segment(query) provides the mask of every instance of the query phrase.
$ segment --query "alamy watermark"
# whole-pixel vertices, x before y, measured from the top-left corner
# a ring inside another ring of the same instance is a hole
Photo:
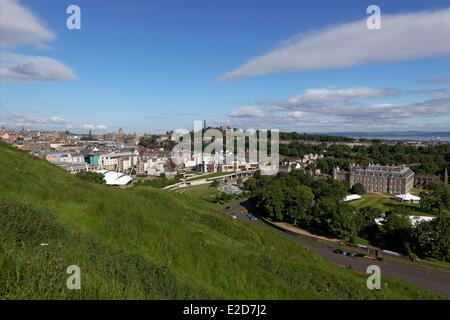
[[[379,266],[375,265],[371,265],[367,267],[366,272],[366,273],[371,274],[367,279],[366,285],[369,290],[377,289],[381,289],[381,270]]]
[[[66,285],[69,290],[80,290],[81,288],[81,270],[79,266],[77,265],[70,265],[69,267],[68,265],[66,272],[71,275],[67,278]]]
[[[69,15],[66,21],[66,25],[69,30],[75,30],[73,29],[80,30],[81,28],[81,10],[79,6],[77,5],[71,5],[67,7],[66,12]]]
[[[221,130],[216,128],[203,128],[203,121],[194,121],[194,129],[191,131],[184,129],[178,129],[173,132],[171,138],[176,143],[171,152],[171,160],[176,165],[180,165],[187,159],[195,156],[202,165],[207,165],[209,162],[217,165],[257,165],[263,175],[272,175],[277,173],[279,168],[279,129],[273,129],[270,130],[264,129],[257,130],[253,129],[235,129],[229,128],[225,130]],[[204,149],[203,147],[205,142],[209,142]]]
[[[366,25],[369,30],[380,30],[381,28],[381,10],[379,6],[377,5],[371,5],[366,9],[367,14],[371,14],[372,15],[368,17],[366,21]]]

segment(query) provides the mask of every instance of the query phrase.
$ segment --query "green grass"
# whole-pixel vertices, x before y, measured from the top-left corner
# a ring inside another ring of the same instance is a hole
[[[216,208],[219,209],[224,207],[224,205],[227,206],[243,201],[243,198],[239,197],[234,198],[230,200],[225,204],[217,203],[215,201],[215,194],[220,193],[217,188],[206,185],[187,187],[180,189],[177,192],[183,193],[193,197],[199,198],[200,200],[205,201],[209,203]]]
[[[439,296],[399,281],[383,278],[389,285],[381,290],[367,290],[365,276],[336,266],[274,232],[236,221],[218,212],[215,206],[195,196],[160,190],[149,187],[139,187],[123,190],[89,183],[81,180],[46,162],[0,143],[0,299],[422,299],[439,298]],[[81,290],[70,291],[66,287],[66,267],[73,264],[81,267]]]
[[[407,203],[402,203],[398,201],[394,200],[392,195],[373,193],[368,192],[362,195],[362,199],[355,200],[348,203],[352,205],[358,209],[366,206],[376,207],[384,211],[388,211],[397,208],[405,208],[409,210],[413,215],[434,215],[429,212],[422,209],[419,204]]]
[[[445,261],[438,260],[431,258],[426,258],[424,261],[434,265],[443,267],[450,268],[450,263]]]
[[[210,202],[213,200],[215,194],[219,192],[217,188],[211,187],[208,185],[198,185],[200,186],[195,186],[182,188],[179,192],[188,194],[196,197],[200,199],[205,201]]]

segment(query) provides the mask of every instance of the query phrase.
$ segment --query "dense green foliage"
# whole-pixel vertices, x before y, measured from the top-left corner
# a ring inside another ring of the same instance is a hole
[[[342,201],[348,190],[346,184],[332,180],[315,180],[299,171],[294,170],[289,174],[278,174],[275,178],[260,176],[247,184],[246,188],[251,191],[251,198],[257,206],[259,213],[272,219],[283,221],[324,234],[353,242],[359,237],[374,241],[379,245],[410,255],[414,253],[421,257],[429,257],[449,261],[450,239],[449,215],[442,210],[448,208],[449,194],[448,186],[441,184],[431,184],[425,195],[429,199],[430,207],[439,210],[440,216],[431,222],[421,222],[417,228],[412,226],[407,215],[412,213],[408,206],[393,207],[384,211],[376,207],[363,207],[359,209],[347,203]],[[375,220],[384,217],[384,221],[381,226],[377,225]],[[357,188],[353,192],[358,193],[365,190]]]
[[[215,203],[219,203],[223,204],[228,202],[235,198],[235,196],[234,195],[223,192],[217,192],[214,197],[214,201]]]
[[[150,135],[146,135],[146,136],[141,137],[139,141],[139,146],[149,149],[152,149],[161,148],[167,151],[173,150],[172,149],[175,144],[171,139],[161,140],[157,138],[157,136]]]
[[[383,231],[386,239],[390,244],[391,248],[411,256],[430,257],[444,261],[450,261],[450,217],[447,215],[440,215],[433,220],[428,222],[421,222],[414,226],[412,226],[408,218],[396,210],[393,210],[386,213],[383,225]]]
[[[430,182],[427,186],[424,191],[421,192],[421,204],[422,208],[432,211],[436,211],[440,214],[445,210],[450,209],[450,186],[443,183]]]
[[[327,142],[352,142],[356,140],[350,137],[340,136],[321,135],[317,134],[309,134],[305,133],[301,134],[296,132],[280,132],[280,140],[306,140],[310,141]]]
[[[303,227],[312,228],[333,236],[349,240],[353,239],[357,236],[358,230],[362,227],[359,220],[355,218],[354,208],[341,201],[347,193],[348,187],[345,183],[332,180],[313,180],[310,176],[294,170],[289,174],[282,173],[273,178],[265,176],[259,176],[256,181],[256,188],[252,189],[251,199],[255,202],[259,212],[264,215],[282,221],[287,221]]]
[[[445,168],[450,166],[450,144],[443,144],[418,147],[403,144],[403,143],[390,144],[382,143],[369,143],[369,145],[355,145],[352,147],[348,145],[335,143],[330,145],[324,143],[316,145],[302,143],[298,141],[294,141],[288,144],[281,144],[279,149],[280,155],[291,157],[301,157],[309,153],[320,154],[324,155],[313,168],[318,168],[325,173],[330,173],[335,166],[348,170],[349,165],[353,163],[365,165],[372,163],[379,163],[383,165],[387,165],[408,164],[417,174],[430,174],[432,175],[443,174]]]
[[[216,211],[216,206],[192,196],[164,191],[143,186],[123,190],[83,181],[44,161],[4,145],[0,144],[0,282],[0,299],[214,299],[296,299],[309,298],[368,299],[385,298],[400,299],[437,298],[437,296],[402,282],[384,277],[383,282],[389,284],[382,290],[367,290],[365,276],[336,266],[274,232],[245,223],[234,221]],[[81,290],[66,289],[67,267],[75,264],[81,267]]]
[[[361,183],[357,183],[353,185],[350,191],[354,194],[356,194],[360,195],[365,193],[365,191],[364,187]]]
[[[181,176],[182,175],[176,175],[175,177],[171,178],[167,178],[164,172],[161,176],[139,182],[137,185],[142,185],[149,186],[157,188],[163,188],[167,186],[175,184],[179,182],[180,182]]]
[[[430,222],[426,223],[421,223],[411,230],[410,237],[412,245],[412,249],[411,250],[420,256],[433,257],[445,261],[450,261],[450,218],[447,216],[440,216]]]
[[[101,174],[96,172],[84,171],[76,174],[76,176],[80,178],[81,179],[94,183],[102,184],[105,183],[104,178],[105,177]]]
[[[300,158],[307,154],[324,154],[324,150],[326,150],[327,146],[326,144],[315,145],[311,144],[307,144],[302,142],[297,141],[293,141],[286,144],[280,142],[279,149],[279,154],[283,156],[295,158]]]

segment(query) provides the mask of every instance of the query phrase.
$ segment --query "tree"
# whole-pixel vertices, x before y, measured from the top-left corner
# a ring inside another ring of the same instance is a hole
[[[323,197],[318,200],[314,208],[316,223],[318,222],[320,227],[324,232],[341,239],[351,240],[355,239],[359,230],[360,223],[356,213],[352,207],[345,203],[341,203],[330,197]]]
[[[378,226],[375,220],[382,217],[383,213],[379,208],[375,207],[367,206],[369,207],[364,207],[359,209],[358,212],[361,219],[361,228],[364,229],[368,229],[373,228]]]
[[[244,189],[247,190],[252,191],[256,189],[257,185],[257,180],[254,178],[248,178],[244,183]]]
[[[314,192],[316,198],[327,197],[331,197],[337,201],[341,201],[346,195],[348,190],[346,183],[334,180],[329,181],[317,180],[312,183],[312,188]]]
[[[427,210],[438,211],[439,215],[446,209],[450,209],[450,188],[446,184],[439,182],[440,183],[434,182],[430,182],[427,186],[425,190],[421,194],[421,207]]]
[[[272,183],[261,191],[261,204],[265,212],[270,216],[274,218],[279,220],[283,220],[285,205],[285,195],[279,183]]]
[[[392,210],[385,213],[385,220],[383,223],[383,229],[386,239],[391,247],[395,250],[406,252],[410,254],[410,236],[412,232],[412,226],[410,221],[408,217],[400,213],[396,210]]]
[[[310,212],[312,204],[314,197],[314,195],[310,187],[305,186],[301,185],[294,189],[288,188],[286,191],[286,209],[287,213],[290,217],[294,219],[294,225],[297,225],[299,219],[303,224],[308,223],[311,218]]]
[[[354,194],[358,194],[360,195],[365,193],[365,191],[364,186],[360,183],[356,183],[356,184],[352,186],[351,191]]]
[[[243,181],[241,177],[238,177],[236,183],[237,181],[237,183],[240,187],[243,183]]]
[[[104,178],[105,177],[101,174],[96,172],[87,171],[83,171],[76,174],[76,176],[84,180],[88,181],[92,183],[103,184],[105,183]]]
[[[156,138],[152,136],[144,136],[140,138],[139,145],[145,148],[151,149],[156,147]]]
[[[421,222],[413,228],[411,238],[411,244],[417,254],[423,257],[430,257],[446,261],[450,261],[450,218],[444,215],[436,218],[428,222]]]

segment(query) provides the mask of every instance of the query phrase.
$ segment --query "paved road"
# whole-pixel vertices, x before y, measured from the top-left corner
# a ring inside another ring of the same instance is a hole
[[[263,228],[267,228],[273,230],[298,243],[328,260],[343,266],[348,267],[357,272],[365,273],[368,265],[378,265],[381,270],[381,274],[406,281],[416,285],[445,295],[450,298],[450,269],[438,267],[423,263],[412,263],[407,260],[402,258],[386,257],[382,262],[369,260],[363,258],[340,255],[333,252],[336,248],[341,248],[348,251],[348,248],[335,244],[329,243],[282,231],[271,226],[259,220],[250,221],[244,212],[245,209],[239,204],[235,204],[223,210],[228,215],[236,214],[239,221],[243,221],[257,225]]]

